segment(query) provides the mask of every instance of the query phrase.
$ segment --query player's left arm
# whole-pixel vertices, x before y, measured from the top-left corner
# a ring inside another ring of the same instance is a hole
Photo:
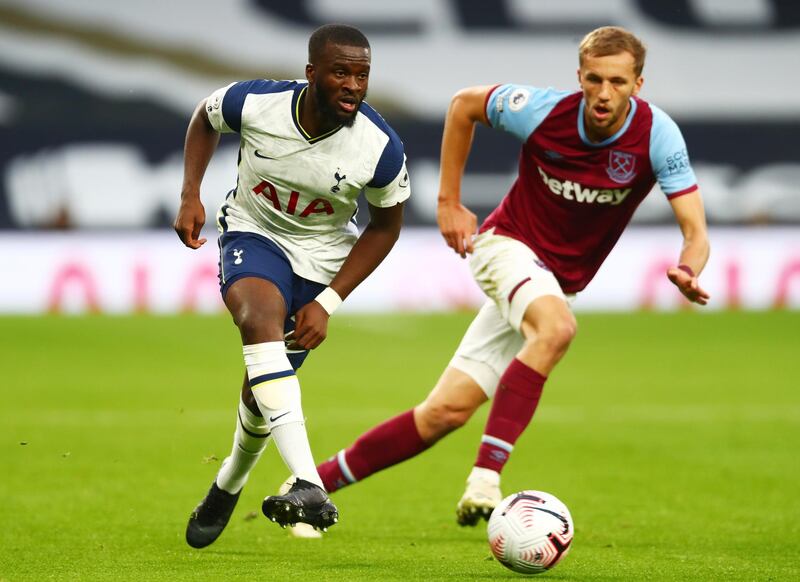
[[[669,279],[689,301],[702,305],[706,304],[711,296],[699,286],[698,277],[705,266],[709,256],[709,244],[707,232],[705,212],[696,177],[692,168],[684,139],[677,125],[667,114],[657,107],[650,104],[653,117],[651,131],[650,156],[653,170],[661,189],[667,196],[683,235],[684,240],[677,266],[667,269],[667,275]]]
[[[402,224],[404,203],[399,203],[389,207],[379,207],[368,204],[370,220],[366,227],[356,242],[342,266],[330,285],[343,300],[362,282],[373,272],[389,253],[398,239]]]
[[[672,198],[670,203],[683,235],[683,244],[677,266],[668,269],[667,274],[669,279],[689,301],[702,305],[706,305],[711,296],[699,286],[699,276],[706,264],[709,257],[710,249],[703,203],[699,190],[696,189],[690,193]]]
[[[318,347],[326,337],[329,315],[353,290],[371,274],[390,252],[398,238],[401,229],[403,216],[403,202],[389,207],[379,207],[369,204],[370,221],[354,245],[339,271],[321,296],[298,310],[296,317],[295,343],[306,350]]]
[[[364,187],[364,195],[368,204],[370,221],[353,246],[338,272],[327,287],[311,302],[298,311],[296,317],[295,343],[303,348],[314,349],[326,338],[328,318],[357,286],[382,262],[397,241],[402,224],[403,204],[410,195],[411,190],[402,141],[393,129],[387,125],[378,114],[368,116],[388,139],[382,142],[383,147],[374,167],[372,178]]]

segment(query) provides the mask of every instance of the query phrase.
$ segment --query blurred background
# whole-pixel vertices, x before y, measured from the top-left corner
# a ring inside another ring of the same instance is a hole
[[[508,82],[576,89],[577,45],[585,33],[599,25],[618,24],[638,33],[649,47],[642,97],[670,112],[683,131],[706,203],[712,238],[712,257],[702,280],[714,297],[710,309],[800,308],[800,83],[794,73],[800,53],[800,3],[790,0],[422,0],[373,2],[369,0],[231,0],[224,2],[141,0],[123,3],[94,0],[0,0],[0,256],[6,265],[0,286],[0,313],[46,313],[215,312],[221,309],[216,279],[217,250],[213,214],[236,179],[237,136],[225,136],[207,174],[203,189],[209,244],[194,253],[181,245],[170,226],[178,207],[185,128],[195,104],[216,89],[238,79],[303,77],[309,32],[325,22],[346,22],[362,28],[372,43],[373,63],[369,99],[404,139],[412,184],[404,232],[393,254],[345,305],[351,311],[415,310],[430,311],[474,307],[483,300],[464,263],[446,248],[435,227],[439,143],[443,117],[452,94],[463,86]],[[579,310],[679,309],[686,307],[662,274],[677,259],[681,238],[662,193],[656,188],[639,210],[630,229],[575,307]],[[483,217],[498,203],[514,179],[519,143],[509,135],[480,127],[464,184],[464,202]]]

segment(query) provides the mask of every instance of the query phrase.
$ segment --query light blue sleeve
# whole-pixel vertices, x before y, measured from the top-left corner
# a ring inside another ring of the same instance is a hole
[[[509,84],[504,84],[495,88],[490,95],[486,105],[486,111],[487,117],[492,127],[506,131],[514,135],[522,141],[526,141],[534,130],[539,126],[560,100],[573,92],[571,91],[559,91],[552,88],[537,88],[529,86]]]
[[[685,142],[678,126],[665,112],[651,104],[653,119],[651,131],[650,150],[651,163],[658,182],[662,190],[667,196],[684,193],[694,188],[697,184],[696,177],[690,163]]]

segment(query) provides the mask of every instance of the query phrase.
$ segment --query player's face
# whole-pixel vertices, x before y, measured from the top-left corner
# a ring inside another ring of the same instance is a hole
[[[595,141],[600,141],[616,133],[625,123],[629,107],[629,100],[632,95],[638,94],[644,79],[636,74],[634,56],[626,51],[615,55],[599,56],[586,56],[578,71],[578,79],[584,95],[585,103],[584,119],[588,137]]]
[[[307,77],[309,81],[310,89],[314,91],[319,112],[324,121],[331,124],[349,127],[354,123],[359,108],[367,93],[371,59],[370,50],[364,47],[347,46],[328,44],[317,64],[307,66]]]

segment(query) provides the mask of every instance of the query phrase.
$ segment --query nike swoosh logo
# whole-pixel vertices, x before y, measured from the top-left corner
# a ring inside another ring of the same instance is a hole
[[[269,419],[270,422],[274,422],[277,420],[290,413],[290,411],[288,411],[284,413],[275,417],[272,417],[272,415]]]
[[[255,156],[262,159],[272,160],[276,159],[271,157],[259,154],[258,150],[255,150],[254,155],[255,153]]]

